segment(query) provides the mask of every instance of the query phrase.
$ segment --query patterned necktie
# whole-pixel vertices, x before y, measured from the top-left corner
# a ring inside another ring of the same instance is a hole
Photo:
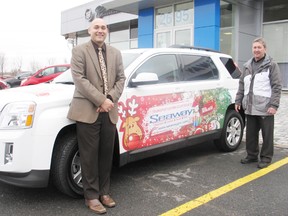
[[[106,66],[102,51],[102,48],[98,48],[98,54],[100,66],[102,74],[102,76],[104,87],[104,94],[107,95],[108,93],[108,82],[107,75]]]

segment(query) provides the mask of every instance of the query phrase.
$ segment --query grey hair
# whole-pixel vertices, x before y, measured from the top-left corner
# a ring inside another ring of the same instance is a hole
[[[265,49],[266,49],[267,45],[266,47],[266,43],[265,40],[261,37],[259,37],[255,39],[254,38],[253,43],[257,42],[262,44]]]

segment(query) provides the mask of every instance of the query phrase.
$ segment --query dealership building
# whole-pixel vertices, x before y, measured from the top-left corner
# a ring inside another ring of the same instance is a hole
[[[91,21],[96,17],[103,17],[109,26],[109,34],[105,42],[121,50],[126,49],[160,47],[168,47],[175,44],[207,48],[217,50],[231,55],[240,67],[252,56],[251,44],[254,39],[259,36],[264,37],[267,43],[267,51],[279,65],[281,70],[284,90],[288,88],[288,0],[195,0],[191,1],[183,0],[95,0],[62,12],[61,17],[61,34],[73,45],[80,44],[90,39],[87,29]]]

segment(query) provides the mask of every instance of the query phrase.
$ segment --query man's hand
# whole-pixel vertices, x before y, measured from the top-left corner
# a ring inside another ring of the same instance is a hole
[[[241,110],[241,105],[237,104],[235,104],[235,111],[238,112],[239,112],[240,108]]]
[[[114,107],[114,103],[109,99],[106,99],[102,105],[95,111],[100,112],[108,112]]]
[[[269,109],[268,107],[267,113],[272,115],[276,114],[277,110],[274,108],[270,107]]]

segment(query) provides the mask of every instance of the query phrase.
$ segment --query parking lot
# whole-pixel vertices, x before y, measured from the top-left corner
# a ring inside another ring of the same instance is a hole
[[[238,161],[245,155],[244,142],[237,151],[230,153],[222,153],[217,150],[212,143],[204,143],[186,149],[147,159],[130,164],[121,168],[114,168],[112,178],[112,194],[117,202],[117,207],[108,210],[107,215],[150,215],[181,215],[184,211],[186,215],[210,215],[215,216],[232,215],[236,216],[251,215],[287,215],[288,191],[288,167],[287,163],[288,149],[276,147],[273,163],[284,160],[283,165],[266,173],[265,169],[261,170],[263,176],[255,179],[255,175],[259,175],[259,170],[255,164],[243,165]],[[32,216],[67,215],[96,215],[86,208],[83,199],[73,199],[62,194],[52,187],[43,189],[30,189],[14,187],[1,183],[0,188],[0,215],[28,215]],[[199,206],[195,208],[195,199],[201,197]],[[239,179],[244,181],[244,184],[239,186]],[[224,189],[229,191],[222,195]]]
[[[106,215],[128,216],[137,215],[142,216],[161,215],[236,216],[267,215],[286,216],[288,211],[288,186],[287,182],[288,176],[288,161],[287,118],[286,111],[288,107],[288,92],[282,92],[281,105],[275,117],[275,154],[273,160],[273,164],[266,169],[259,170],[256,164],[242,165],[239,160],[245,156],[245,143],[243,142],[237,151],[229,153],[218,152],[212,142],[204,143],[199,145],[129,164],[121,168],[114,168],[112,175],[112,195],[117,203],[117,208],[109,209]],[[28,216],[47,216],[64,215],[74,216],[96,215],[84,206],[84,199],[73,199],[62,194],[52,187],[41,189],[31,189],[15,187],[0,182],[0,215]]]

